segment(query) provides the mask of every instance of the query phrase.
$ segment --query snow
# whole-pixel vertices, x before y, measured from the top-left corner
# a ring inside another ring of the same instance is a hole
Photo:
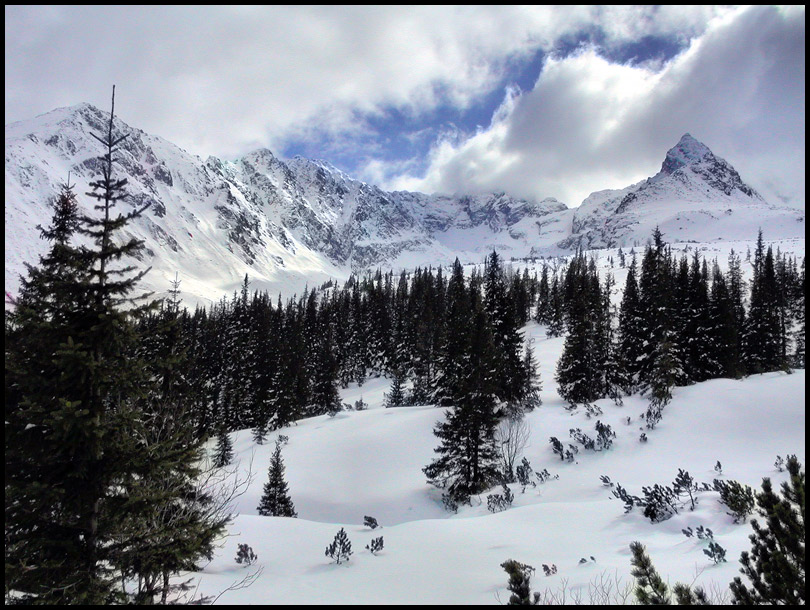
[[[596,418],[588,418],[582,409],[570,413],[557,393],[552,374],[563,347],[563,338],[547,339],[543,328],[531,322],[523,331],[533,339],[543,385],[543,406],[526,416],[533,433],[524,452],[535,470],[560,476],[523,493],[513,484],[514,506],[496,515],[487,511],[485,493],[453,515],[441,507],[440,492],[427,484],[421,469],[435,457],[433,427],[444,411],[433,407],[386,409],[381,406],[390,381],[380,378],[342,390],[342,399],[351,405],[362,396],[370,409],[311,418],[276,432],[290,437],[283,449],[288,485],[299,519],[260,517],[256,512],[273,448],[273,435],[262,447],[252,444],[250,430],[234,434],[235,446],[242,469],[252,462],[254,481],[237,503],[238,515],[214,560],[198,574],[199,594],[217,595],[248,574],[261,570],[252,586],[224,593],[218,604],[499,604],[508,600],[507,577],[500,564],[510,558],[536,567],[532,590],[559,592],[562,587],[588,601],[588,585],[600,579],[621,579],[622,585],[630,583],[630,541],[642,541],[665,580],[724,590],[738,572],[740,551],[749,550],[750,523],[734,524],[715,492],[701,492],[695,512],[685,508],[668,521],[652,525],[637,508],[628,514],[599,479],[604,474],[638,496],[643,485],[670,484],[681,467],[698,481],[712,483],[718,459],[723,465],[722,479],[740,481],[759,490],[763,476],[779,484],[787,477],[774,469],[775,456],[793,453],[805,464],[805,372],[769,373],[741,380],[719,379],[676,389],[660,424],[650,432],[639,418],[648,402],[638,395],[626,398],[622,407],[603,399],[596,404],[605,412],[597,418],[618,433],[612,448],[602,452],[579,451],[576,464],[559,461],[547,441],[553,435],[568,443],[568,430],[577,427],[592,435]],[[682,535],[681,529],[700,525],[713,529],[715,541],[727,550],[727,563],[715,565],[702,551],[709,543]],[[341,527],[346,529],[354,553],[348,563],[336,566],[323,552]],[[257,563],[247,568],[234,563],[238,543],[248,543],[258,555]],[[383,535],[386,548],[375,556],[363,547]],[[376,518],[383,528],[372,530],[362,525],[365,514]],[[542,564],[556,564],[558,573],[546,578],[540,568]],[[646,444],[637,440],[642,430],[650,438]]]
[[[353,273],[379,268],[398,270],[450,264],[457,257],[464,263],[480,263],[493,248],[509,257],[566,255],[577,248],[643,245],[658,225],[668,241],[754,240],[760,227],[768,240],[804,237],[804,211],[774,206],[739,189],[745,187],[732,167],[687,133],[664,160],[674,169],[620,190],[597,191],[573,210],[551,198],[535,202],[511,198],[506,194],[452,195],[388,192],[354,179],[325,162],[297,158],[283,162],[266,149],[251,152],[239,160],[201,159],[158,137],[115,121],[115,132],[130,134],[118,156],[117,174],[128,179],[128,193],[153,204],[144,216],[127,227],[128,236],[144,239],[146,250],[141,261],[128,261],[140,268],[153,267],[141,283],[143,289],[164,297],[177,273],[186,304],[207,306],[238,290],[247,273],[254,289],[288,297],[331,280],[343,282]],[[70,174],[82,211],[92,213],[88,182],[97,176],[91,160],[102,153],[100,144],[90,136],[102,130],[109,115],[85,103],[5,126],[5,290],[14,296],[19,288],[18,276],[48,248],[35,227],[48,225],[52,216],[47,204]],[[636,198],[624,205],[626,195]]]

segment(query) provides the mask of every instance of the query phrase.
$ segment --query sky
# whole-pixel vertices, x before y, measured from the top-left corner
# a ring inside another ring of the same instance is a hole
[[[686,131],[731,163],[770,202],[805,208],[805,7],[715,7],[711,6],[447,7],[413,6],[129,7],[5,6],[5,124],[85,101],[108,110],[111,87],[116,84],[116,114],[130,125],[162,137],[203,158],[211,155],[231,160],[263,146],[285,159],[296,155],[325,160],[353,176],[389,190],[453,193],[501,192],[537,200],[552,196],[574,208],[594,190],[624,187],[657,173],[666,153]]]

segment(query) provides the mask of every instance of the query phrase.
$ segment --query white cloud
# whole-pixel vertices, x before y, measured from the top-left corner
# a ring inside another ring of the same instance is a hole
[[[6,122],[85,100],[106,108],[112,83],[117,85],[117,110],[124,121],[166,138],[199,155],[236,156],[263,145],[278,151],[286,141],[332,136],[333,142],[369,141],[366,118],[392,107],[407,114],[425,116],[441,104],[466,108],[500,84],[514,61],[549,49],[585,30],[598,32],[608,50],[653,34],[697,41],[688,53],[667,65],[613,66],[592,50],[548,62],[534,90],[503,104],[489,129],[461,142],[443,136],[435,143],[426,177],[405,174],[388,182],[413,187],[467,190],[467,184],[540,196],[555,195],[575,205],[591,187],[624,186],[628,180],[648,175],[681,133],[687,130],[736,164],[746,178],[771,164],[774,185],[796,184],[798,162],[780,163],[784,146],[803,163],[804,103],[804,9],[693,7],[427,7],[423,6],[369,7],[48,7],[6,6]],[[389,176],[424,163],[392,165],[373,161],[375,175]],[[360,151],[360,158],[374,157],[374,149]]]
[[[702,36],[694,40],[689,49],[656,71],[647,65],[620,65],[609,62],[592,48],[562,59],[548,59],[534,89],[499,110],[489,128],[458,144],[438,141],[431,152],[431,165],[422,180],[406,175],[390,179],[391,184],[429,191],[504,190],[526,197],[554,196],[575,206],[592,191],[605,188],[620,188],[657,172],[666,150],[675,144],[683,133],[689,132],[736,166],[745,180],[769,194],[772,188],[804,206],[804,12],[755,7],[727,14],[713,21]]]

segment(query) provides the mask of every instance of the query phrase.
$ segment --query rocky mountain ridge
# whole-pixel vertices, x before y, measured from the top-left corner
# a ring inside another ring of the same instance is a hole
[[[575,210],[552,198],[536,202],[497,193],[482,195],[430,195],[405,191],[390,192],[354,179],[325,162],[296,157],[285,161],[263,148],[234,161],[196,157],[163,139],[115,120],[115,131],[130,134],[123,144],[115,167],[128,181],[129,201],[125,205],[152,204],[146,214],[127,229],[146,243],[143,263],[154,266],[145,286],[161,294],[179,272],[183,290],[195,300],[212,301],[232,291],[248,273],[255,287],[290,293],[331,278],[344,279],[352,272],[367,268],[447,264],[457,256],[464,262],[478,262],[494,247],[508,257],[559,254],[576,247],[605,247],[646,240],[656,223],[671,238],[689,239],[689,228],[677,231],[673,222],[684,222],[679,215],[730,213],[736,219],[751,218],[750,207],[790,229],[791,222],[803,231],[803,213],[770,206],[728,164],[688,134],[669,152],[658,175],[622,190],[595,192]],[[6,126],[6,290],[13,293],[25,262],[35,262],[46,246],[38,237],[37,224],[48,225],[51,216],[47,204],[69,175],[85,211],[92,212],[86,193],[89,181],[98,175],[100,145],[90,134],[102,132],[110,115],[86,103]]]

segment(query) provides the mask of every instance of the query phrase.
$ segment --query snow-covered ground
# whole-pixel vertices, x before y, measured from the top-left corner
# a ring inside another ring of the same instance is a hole
[[[511,508],[496,514],[488,513],[485,493],[455,514],[443,510],[439,491],[427,484],[421,469],[435,458],[433,427],[444,411],[433,407],[386,409],[381,406],[389,382],[372,378],[362,387],[352,386],[342,392],[344,401],[352,404],[362,396],[370,409],[308,419],[274,433],[262,447],[253,444],[249,430],[233,434],[236,458],[242,473],[250,466],[254,479],[235,505],[238,512],[215,559],[195,576],[198,595],[218,596],[221,604],[496,604],[508,601],[507,575],[499,565],[509,558],[538,568],[531,582],[535,591],[567,594],[566,601],[589,603],[589,587],[607,581],[622,588],[631,583],[629,544],[637,539],[645,545],[657,569],[669,583],[684,582],[727,593],[727,585],[738,573],[740,552],[750,548],[751,523],[735,524],[715,492],[701,492],[696,510],[685,508],[669,520],[653,525],[637,508],[628,514],[599,479],[605,474],[635,495],[655,483],[670,485],[681,467],[698,481],[711,483],[719,460],[723,479],[740,481],[759,490],[763,476],[779,484],[788,477],[773,466],[777,455],[795,454],[805,464],[805,372],[770,373],[741,380],[719,379],[676,389],[660,424],[650,432],[639,417],[646,409],[646,399],[636,395],[625,399],[622,407],[602,399],[600,420],[618,432],[613,447],[600,453],[580,450],[575,463],[562,462],[551,450],[548,437],[555,436],[567,444],[571,427],[594,436],[595,419],[581,409],[570,413],[557,393],[553,377],[564,339],[547,339],[543,328],[531,323],[523,330],[533,340],[543,385],[543,406],[526,416],[532,433],[524,452],[536,471],[546,470],[560,477],[524,491],[512,484],[515,499]],[[277,434],[290,437],[283,450],[287,481],[299,518],[260,517],[256,512]],[[703,551],[709,542],[682,534],[681,529],[701,525],[714,531],[714,540],[726,549],[728,562],[716,565]],[[337,565],[323,554],[340,528],[345,528],[354,553],[348,563]],[[239,543],[251,545],[259,560],[247,567],[234,562]],[[377,536],[384,536],[384,550],[375,556],[364,548]],[[247,588],[226,590],[257,570],[255,581]],[[364,515],[375,517],[383,529],[363,527]],[[558,573],[544,577],[541,564],[556,565]],[[642,430],[650,439],[645,443],[638,441]]]

